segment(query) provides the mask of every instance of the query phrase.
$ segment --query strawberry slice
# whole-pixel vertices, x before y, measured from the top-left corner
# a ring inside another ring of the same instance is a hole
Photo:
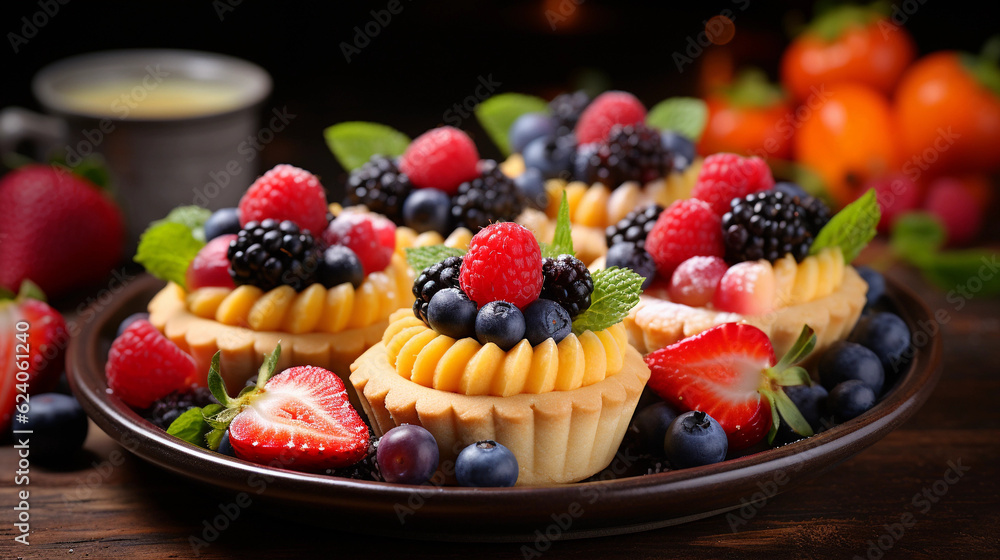
[[[645,359],[652,372],[648,384],[659,396],[681,410],[701,410],[717,420],[727,435],[731,449],[743,449],[759,442],[768,434],[768,442],[773,441],[780,418],[784,418],[795,431],[804,436],[812,435],[812,431],[781,386],[808,384],[810,379],[804,369],[791,365],[808,354],[815,345],[816,337],[807,325],[793,347],[777,364],[770,340],[764,332],[754,326],[736,323],[726,323],[651,353]]]
[[[230,441],[238,457],[252,462],[303,471],[315,471],[346,466],[356,463],[366,455],[369,441],[368,429],[359,415],[351,406],[342,381],[335,373],[318,367],[302,366],[288,369],[265,381],[264,386],[235,399],[224,399],[240,409],[229,425]]]

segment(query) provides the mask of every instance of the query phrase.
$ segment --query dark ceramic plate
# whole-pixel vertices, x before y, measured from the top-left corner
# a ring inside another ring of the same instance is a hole
[[[713,465],[645,476],[625,476],[603,481],[543,487],[503,489],[471,489],[456,487],[416,487],[305,474],[256,465],[209,452],[169,436],[145,420],[107,391],[104,374],[106,355],[120,320],[143,309],[163,283],[145,275],[131,283],[85,327],[69,348],[69,371],[72,388],[89,415],[106,432],[138,456],[168,470],[231,491],[246,491],[257,499],[281,505],[277,509],[297,518],[339,529],[426,539],[495,541],[502,540],[537,540],[539,534],[567,538],[603,536],[648,530],[724,513],[761,499],[792,488],[870,446],[914,414],[930,394],[939,376],[940,339],[936,336],[917,349],[908,369],[874,408],[857,419],[835,427],[806,440]],[[888,296],[895,309],[911,327],[934,320],[926,307],[900,284],[891,283]]]

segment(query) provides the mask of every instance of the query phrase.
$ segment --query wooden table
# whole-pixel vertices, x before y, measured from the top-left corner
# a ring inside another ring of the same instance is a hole
[[[907,269],[894,269],[890,274],[914,286],[933,310],[945,309],[951,318],[944,327],[944,375],[932,398],[909,422],[869,449],[802,486],[768,500],[747,522],[732,528],[725,515],[641,534],[576,541],[557,541],[542,555],[548,558],[592,557],[629,559],[675,557],[716,558],[993,558],[1000,557],[1000,350],[1000,300],[973,301],[959,310]],[[457,558],[525,558],[520,544],[460,544],[394,540],[328,531],[271,517],[262,505],[250,505],[210,545],[195,551],[188,539],[202,535],[204,520],[218,516],[221,496],[134,458],[92,425],[84,456],[61,473],[32,467],[30,491],[31,546],[13,543],[13,476],[17,462],[13,447],[0,448],[0,464],[3,512],[0,516],[0,552],[3,558],[126,558],[130,559],[263,557],[267,559],[336,557]],[[963,474],[947,473],[955,465]]]

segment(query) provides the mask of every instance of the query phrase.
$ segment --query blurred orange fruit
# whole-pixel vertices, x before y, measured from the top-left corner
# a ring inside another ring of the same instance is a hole
[[[743,71],[733,84],[718,89],[706,99],[709,114],[706,126],[698,146],[699,153],[706,155],[719,152],[730,152],[767,158],[787,159],[791,156],[792,138],[795,132],[792,108],[787,98],[781,90],[768,82],[762,72],[754,70]]]

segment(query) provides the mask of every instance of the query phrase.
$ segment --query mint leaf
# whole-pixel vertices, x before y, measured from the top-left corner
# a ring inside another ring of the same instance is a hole
[[[505,156],[510,154],[509,131],[513,123],[522,115],[535,112],[548,113],[548,105],[546,101],[538,97],[515,93],[504,93],[492,97],[479,104],[474,111],[479,122],[489,135],[492,140]]]
[[[166,217],[153,223],[169,222],[182,224],[191,229],[193,236],[200,241],[205,242],[204,229],[204,225],[212,213],[210,210],[196,205],[185,206],[177,207],[170,211]]]
[[[325,129],[324,136],[328,146],[344,169],[349,172],[363,165],[374,155],[381,155],[391,158],[401,155],[406,149],[410,142],[409,137],[402,133],[388,126],[376,123],[357,121],[336,124]]]
[[[591,296],[592,303],[588,309],[576,317],[572,326],[573,333],[580,334],[588,330],[595,332],[603,330],[620,322],[638,302],[644,278],[631,270],[624,268],[613,267],[597,271],[592,276],[594,290]]]
[[[456,256],[463,256],[466,251],[461,249],[449,247],[442,245],[410,248],[405,249],[408,264],[418,275],[423,270],[449,257]]]
[[[932,214],[924,212],[909,212],[899,217],[893,225],[891,233],[890,244],[894,252],[900,257],[914,264],[928,262],[933,256],[944,244],[946,236],[945,230],[938,220]]]
[[[185,276],[188,266],[205,243],[197,239],[190,228],[182,223],[161,221],[154,223],[142,234],[134,261],[145,267],[149,273],[163,280],[174,282],[186,289]]]
[[[543,258],[549,257],[554,258],[562,254],[575,255],[573,246],[567,194],[563,189],[553,240],[551,244],[540,244]]]
[[[881,214],[874,189],[869,189],[864,195],[845,207],[832,218],[821,230],[817,236],[810,250],[810,254],[815,255],[823,249],[831,247],[840,247],[846,263],[852,262],[860,252],[876,235],[876,227],[880,219]]]
[[[646,120],[646,124],[664,130],[671,130],[682,134],[695,142],[699,140],[707,123],[708,111],[706,103],[701,99],[686,97],[673,97],[660,102],[649,111]]]
[[[202,448],[206,447],[205,437],[212,427],[205,421],[201,407],[193,407],[182,414],[170,424],[167,430],[168,434],[172,435]]]

